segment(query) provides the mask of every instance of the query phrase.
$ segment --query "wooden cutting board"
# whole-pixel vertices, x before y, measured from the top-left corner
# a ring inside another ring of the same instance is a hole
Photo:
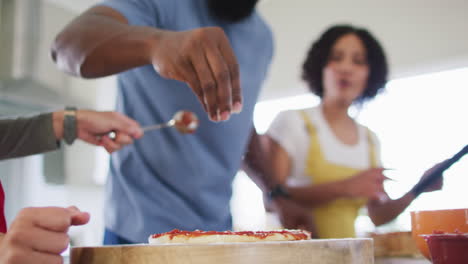
[[[128,245],[93,247],[74,247],[71,251],[71,264],[147,264],[151,263],[166,264],[195,264],[199,263],[208,264],[260,264],[264,263],[273,264],[337,264],[341,263],[352,264],[374,264],[373,239],[317,239],[315,240],[279,242],[245,243],[190,245],[175,244],[171,245]]]

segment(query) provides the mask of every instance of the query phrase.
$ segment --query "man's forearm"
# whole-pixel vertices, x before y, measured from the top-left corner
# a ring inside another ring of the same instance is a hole
[[[52,47],[52,57],[60,69],[76,76],[91,78],[106,76],[121,72],[136,67],[151,63],[151,51],[153,44],[157,42],[158,35],[164,31],[153,28],[147,27],[130,26],[124,16],[111,8],[99,6],[91,9],[79,16],[68,25],[64,29],[57,37]]]
[[[243,169],[247,174],[256,184],[263,192],[266,192],[276,185],[277,181],[274,179],[270,162],[268,154],[269,146],[267,138],[257,134],[255,130],[252,130],[251,137],[248,146],[247,151],[244,157],[243,164]]]

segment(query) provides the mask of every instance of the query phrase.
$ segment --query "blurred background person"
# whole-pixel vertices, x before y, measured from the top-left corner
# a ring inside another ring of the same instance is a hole
[[[336,25],[327,29],[311,47],[304,62],[302,76],[312,93],[321,98],[321,103],[316,107],[299,111],[287,111],[282,113],[274,120],[267,133],[271,140],[271,172],[279,183],[273,190],[274,195],[286,197],[313,212],[319,238],[339,238],[355,236],[354,222],[361,207],[366,206],[372,222],[376,225],[381,225],[395,219],[419,194],[411,191],[396,200],[390,199],[384,190],[383,183],[386,178],[380,160],[380,150],[378,138],[366,127],[358,123],[349,114],[349,108],[354,104],[360,105],[376,96],[384,87],[387,81],[387,62],[383,49],[376,39],[366,29],[345,25]],[[423,191],[439,190],[442,184],[440,180]]]

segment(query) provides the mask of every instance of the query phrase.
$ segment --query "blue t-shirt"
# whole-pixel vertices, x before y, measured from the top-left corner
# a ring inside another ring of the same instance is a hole
[[[231,186],[233,178],[239,169],[252,127],[253,111],[273,53],[273,44],[271,31],[257,13],[238,23],[230,24],[217,20],[209,14],[205,0],[109,0],[102,3],[117,10],[125,16],[131,25],[149,26],[167,30],[182,31],[209,26],[218,26],[223,28],[229,39],[240,66],[240,78],[243,97],[243,112],[232,115],[229,121],[218,123],[211,122],[191,89],[184,83],[160,77],[150,64],[118,74],[119,95],[116,109],[135,119],[143,126],[168,121],[176,111],[183,109],[195,112],[201,121],[196,134],[184,135],[171,128],[146,133],[142,139],[112,155],[110,165],[110,173],[106,187],[105,220],[106,228],[129,240],[136,242],[146,242],[150,234],[170,231],[175,228],[186,230],[202,229],[207,230],[230,230],[232,225],[229,203],[232,192]]]

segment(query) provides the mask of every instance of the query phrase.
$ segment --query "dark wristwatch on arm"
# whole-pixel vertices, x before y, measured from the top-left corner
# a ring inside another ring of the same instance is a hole
[[[285,186],[281,184],[276,184],[268,193],[268,200],[271,201],[279,197],[288,199],[290,198],[290,194],[287,190]]]
[[[77,137],[77,127],[76,114],[77,108],[75,107],[66,107],[64,112],[63,129],[63,137],[65,142],[69,145],[71,145]]]

